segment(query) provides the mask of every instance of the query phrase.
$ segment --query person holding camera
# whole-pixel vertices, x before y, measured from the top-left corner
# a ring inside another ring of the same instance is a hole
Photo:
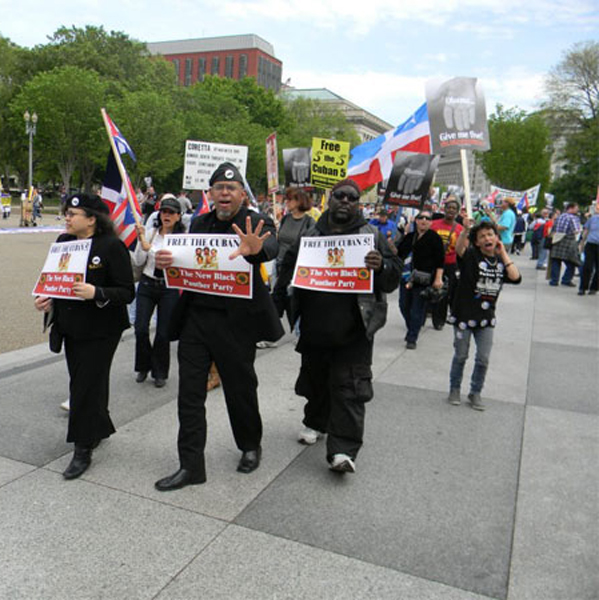
[[[416,217],[414,230],[406,235],[397,246],[398,256],[403,262],[404,267],[400,287],[399,307],[406,324],[407,332],[405,339],[407,349],[416,349],[418,336],[426,315],[427,301],[427,290],[430,286],[435,290],[441,290],[443,286],[443,274],[445,255],[442,239],[436,232],[431,230],[432,216],[430,210],[421,210]]]

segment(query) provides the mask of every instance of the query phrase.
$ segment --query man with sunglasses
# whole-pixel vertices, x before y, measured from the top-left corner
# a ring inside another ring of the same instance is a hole
[[[247,474],[258,468],[261,458],[262,423],[258,407],[257,380],[254,365],[257,342],[261,340],[277,341],[284,332],[272,301],[260,275],[260,263],[276,258],[278,248],[273,221],[266,216],[247,209],[245,203],[244,177],[232,163],[222,163],[210,177],[210,197],[214,204],[213,210],[194,219],[190,228],[190,234],[238,234],[241,246],[232,254],[243,256],[253,267],[253,287],[251,300],[184,291],[175,308],[170,329],[171,339],[178,339],[179,380],[178,409],[179,422],[178,449],[180,468],[174,474],[156,482],[155,487],[160,491],[169,491],[206,481],[204,452],[206,441],[206,387],[211,363],[215,362],[222,381],[228,413],[236,443],[242,454],[236,471]],[[163,269],[170,267],[173,261],[171,251],[161,250],[156,255],[156,266]]]
[[[359,203],[360,189],[354,181],[346,179],[333,186],[328,209],[304,237],[335,236],[370,233],[374,235],[375,247],[365,257],[365,266],[374,271],[374,293],[335,293],[292,288],[291,319],[294,324],[300,316],[300,336],[296,349],[302,356],[301,370],[295,386],[296,393],[306,398],[303,423],[305,427],[299,434],[299,443],[314,444],[322,434],[327,433],[327,460],[331,469],[340,473],[355,472],[355,460],[362,443],[366,402],[373,397],[371,365],[374,333],[386,322],[386,294],[397,288],[400,274],[400,265],[384,237],[375,226],[368,224],[362,216]],[[299,239],[283,258],[273,295],[281,316],[284,309],[288,286],[291,280],[300,245]]]

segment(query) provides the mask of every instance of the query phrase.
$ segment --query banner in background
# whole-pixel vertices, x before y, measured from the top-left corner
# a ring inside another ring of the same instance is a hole
[[[85,281],[86,272],[92,240],[88,239],[51,244],[44,266],[32,293],[33,296],[41,295],[54,298],[65,298],[75,300],[83,300],[73,295],[73,284]],[[90,261],[90,268],[100,263],[100,257],[92,257]]]
[[[238,235],[218,234],[179,234],[165,236],[165,248],[172,252],[174,260],[172,266],[164,270],[167,287],[214,295],[252,299],[252,265],[241,256],[232,259],[228,258],[239,246],[240,241]]]
[[[318,291],[353,293],[373,292],[373,275],[371,270],[365,267],[364,260],[367,253],[374,248],[374,234],[357,234],[338,236],[308,237],[301,238],[300,247],[292,281],[292,286]]]
[[[248,146],[242,146],[223,144],[218,144],[210,142],[186,140],[186,146],[182,189],[193,190],[208,190],[210,186],[208,182],[215,169],[223,162],[230,162],[236,166],[245,178],[246,173],[248,150]]]
[[[266,159],[268,194],[277,193],[279,186],[278,161],[278,156],[276,132],[266,138]]]
[[[331,189],[337,182],[346,178],[348,169],[350,143],[341,141],[319,138],[313,138],[312,143],[312,157],[310,169],[311,173],[311,181],[313,186],[323,189]]]
[[[487,123],[485,100],[483,91],[479,81],[475,78],[465,77],[458,77],[445,81],[436,79],[426,82],[426,94],[432,149],[432,153],[444,155],[455,153],[462,149],[485,151],[490,149],[490,142]]]
[[[429,196],[429,192],[440,157],[435,155],[399,151],[395,156],[392,171],[385,191],[384,202],[390,204],[414,208],[421,208]]]
[[[490,187],[491,191],[491,195],[493,195],[495,204],[501,201],[501,198],[506,197],[511,197],[520,200],[525,194],[527,198],[529,206],[536,206],[541,184],[537,184],[536,186],[520,191],[506,189],[491,185]]]

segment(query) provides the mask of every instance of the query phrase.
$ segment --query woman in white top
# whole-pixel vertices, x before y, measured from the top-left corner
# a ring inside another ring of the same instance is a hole
[[[133,264],[144,269],[137,289],[135,326],[136,344],[135,359],[136,382],[143,383],[150,372],[156,387],[164,387],[169,374],[170,358],[170,343],[168,339],[168,328],[171,315],[179,295],[178,290],[166,288],[163,270],[155,268],[155,254],[165,243],[164,236],[173,233],[185,233],[187,229],[181,219],[181,205],[172,194],[165,194],[161,199],[159,212],[148,219],[146,226],[140,225],[138,229],[139,242],[132,256]],[[157,308],[157,325],[153,343],[150,342],[150,320],[155,308]]]

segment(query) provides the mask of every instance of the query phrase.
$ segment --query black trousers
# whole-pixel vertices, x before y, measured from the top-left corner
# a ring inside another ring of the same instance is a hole
[[[258,383],[254,368],[255,352],[255,341],[244,340],[230,325],[225,311],[203,309],[199,311],[192,308],[188,312],[178,346],[179,380],[178,410],[179,422],[178,449],[181,468],[197,472],[205,473],[204,451],[206,442],[207,428],[205,403],[207,379],[211,363],[215,362],[222,382],[226,404],[234,437],[238,448],[243,451],[255,450],[260,446],[262,435],[262,423],[258,407],[257,388]]]
[[[365,419],[365,403],[373,397],[371,362],[373,344],[364,337],[356,343],[334,349],[301,347],[302,360],[301,369],[295,388],[296,394],[306,397],[303,424],[310,428],[327,433],[327,458],[329,462],[334,454],[346,454],[355,459],[362,445]]]
[[[451,306],[457,283],[457,264],[446,264],[444,267],[444,277],[446,277],[448,281],[448,293],[440,300],[432,305],[432,319],[434,327],[441,327],[445,324],[447,317],[448,306]]]
[[[580,290],[592,290],[597,291],[599,287],[598,285],[599,277],[599,244],[587,242],[584,249],[585,258],[582,270],[582,275],[580,285]]]
[[[108,408],[110,367],[121,336],[121,332],[106,338],[87,340],[77,340],[70,337],[65,337],[65,353],[70,380],[70,405],[67,441],[84,446],[91,446],[95,441],[107,438],[116,431],[111,420]]]

